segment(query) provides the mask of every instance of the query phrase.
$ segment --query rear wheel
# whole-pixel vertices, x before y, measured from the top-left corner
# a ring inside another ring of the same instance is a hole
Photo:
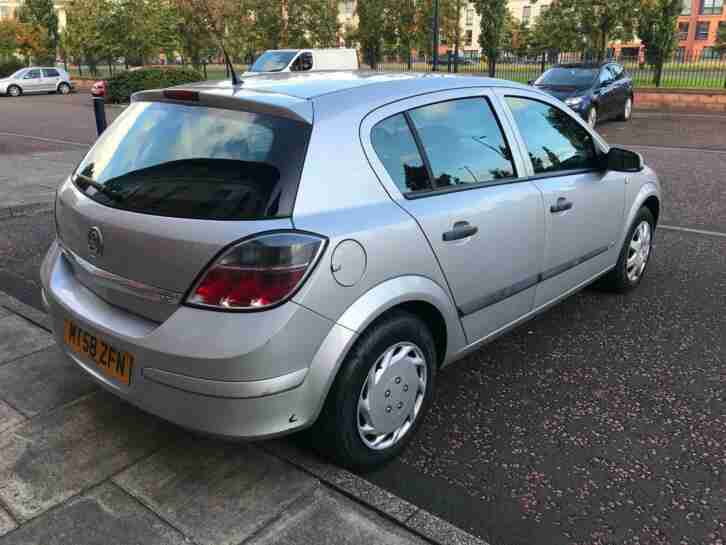
[[[630,228],[621,251],[616,267],[603,277],[599,284],[603,288],[617,292],[627,292],[638,286],[644,276],[652,251],[652,243],[655,230],[655,219],[648,208],[642,207]]]
[[[369,469],[382,464],[397,456],[405,447],[427,411],[432,396],[436,366],[436,352],[433,338],[425,323],[415,316],[405,312],[397,312],[372,325],[356,343],[343,364],[329,393],[320,417],[313,430],[313,439],[317,449],[343,466],[355,469]]]
[[[621,115],[617,118],[621,121],[628,121],[631,119],[632,113],[633,101],[632,97],[628,97],[624,105]]]
[[[16,97],[20,95],[21,94],[21,90],[18,86],[14,85],[12,85],[7,88],[7,93],[9,96]]]
[[[66,83],[61,83],[58,87],[58,92],[63,95],[66,95],[70,93],[70,86]]]
[[[586,119],[587,123],[591,128],[595,128],[597,124],[598,120],[598,112],[596,106],[591,106],[587,114]]]

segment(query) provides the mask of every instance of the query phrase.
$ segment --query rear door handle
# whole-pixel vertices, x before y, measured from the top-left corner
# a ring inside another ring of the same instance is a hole
[[[445,242],[460,240],[472,236],[478,232],[478,227],[470,225],[467,221],[460,221],[455,223],[452,230],[444,233],[442,237]]]
[[[563,197],[559,197],[556,204],[551,206],[550,209],[551,213],[557,213],[569,210],[573,207],[573,203],[565,198]]]

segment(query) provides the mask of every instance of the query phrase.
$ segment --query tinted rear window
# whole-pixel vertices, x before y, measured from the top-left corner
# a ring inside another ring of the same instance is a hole
[[[255,113],[165,103],[139,102],[131,105],[102,135],[78,168],[73,182],[92,199],[107,206],[148,214],[188,218],[228,220],[286,217],[291,215],[311,128],[302,122]]]

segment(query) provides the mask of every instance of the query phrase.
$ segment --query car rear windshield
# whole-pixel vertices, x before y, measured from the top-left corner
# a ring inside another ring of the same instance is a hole
[[[73,178],[75,185],[93,200],[111,207],[148,214],[186,218],[228,220],[286,217],[291,215],[310,134],[310,125],[284,118],[248,112],[156,102],[132,103],[115,122],[108,127],[79,166]]]
[[[592,84],[599,72],[598,69],[580,68],[575,68],[555,67],[545,72],[536,82],[537,85],[565,86],[580,87],[586,87]]]
[[[267,51],[257,59],[250,68],[250,72],[274,72],[283,70],[290,62],[297,53],[294,51]]]

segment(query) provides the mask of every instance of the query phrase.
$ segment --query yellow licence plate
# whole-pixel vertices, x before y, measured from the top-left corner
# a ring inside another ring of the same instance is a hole
[[[81,328],[69,320],[64,320],[64,342],[75,352],[92,360],[99,369],[106,375],[128,385],[130,384],[131,373],[134,363],[134,358],[132,354],[118,350],[97,336]]]

